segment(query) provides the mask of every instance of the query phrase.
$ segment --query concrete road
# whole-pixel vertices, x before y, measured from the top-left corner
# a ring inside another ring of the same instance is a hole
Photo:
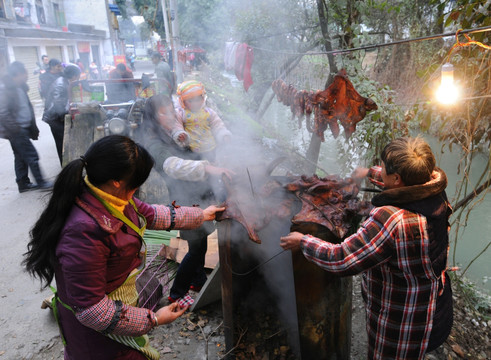
[[[0,227],[1,231],[0,244],[0,359],[31,359],[38,358],[38,354],[46,348],[58,343],[58,329],[50,310],[41,310],[41,301],[52,293],[49,289],[40,291],[40,282],[31,278],[23,269],[21,264],[29,237],[29,231],[38,217],[48,199],[48,193],[37,191],[18,193],[14,171],[14,159],[10,144],[7,140],[0,139]],[[49,126],[40,120],[42,112],[41,104],[35,104],[37,121],[40,132],[40,139],[34,143],[40,157],[40,164],[45,175],[52,182],[60,170],[60,164],[56,153],[55,144]],[[52,358],[63,358],[61,351],[58,356]]]
[[[136,61],[135,62],[135,70],[133,73],[135,78],[141,78],[142,73],[145,73],[150,74],[154,73],[155,66],[153,64],[150,60],[138,60]]]

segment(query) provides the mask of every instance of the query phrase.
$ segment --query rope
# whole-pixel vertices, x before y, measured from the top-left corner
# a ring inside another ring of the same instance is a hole
[[[486,45],[481,42],[473,40],[461,29],[460,29],[455,33],[456,41],[456,42],[452,47],[449,52],[447,56],[447,62],[449,61],[451,54],[455,49],[472,45],[476,45],[483,48],[487,50],[491,50],[491,46]],[[467,42],[461,43],[459,39],[459,34],[462,34],[467,40]]]

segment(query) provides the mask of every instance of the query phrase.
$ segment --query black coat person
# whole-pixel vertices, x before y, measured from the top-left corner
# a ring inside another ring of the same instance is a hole
[[[69,86],[70,82],[78,80],[81,72],[79,67],[75,65],[69,65],[64,68],[63,74],[52,83],[46,98],[45,107],[42,120],[49,124],[54,138],[60,162],[62,165],[63,138],[64,136],[64,117],[69,111]]]
[[[28,76],[27,71],[22,63],[18,62],[13,62],[8,68],[7,74],[0,80],[0,138],[8,139],[11,145],[14,155],[15,174],[19,192],[23,192],[39,188],[46,189],[51,188],[52,184],[48,183],[43,177],[39,164],[39,158],[36,150],[30,140],[38,140],[39,131],[36,122],[33,107],[27,94],[28,90],[27,81]],[[36,185],[31,182],[28,176],[29,168],[36,180]]]
[[[62,76],[63,68],[60,60],[56,59],[50,59],[48,64],[49,66],[49,70],[43,73],[39,76],[40,84],[40,94],[43,99],[46,99],[48,95],[51,84],[58,78]]]
[[[169,192],[170,201],[174,200],[178,201],[179,205],[188,206],[196,205],[205,206],[218,203],[216,199],[218,192],[214,184],[216,179],[223,175],[231,176],[232,171],[214,166],[206,160],[201,160],[199,155],[190,151],[181,149],[168,134],[169,125],[176,121],[174,107],[171,99],[163,94],[158,94],[147,100],[144,113],[145,147],[155,160],[155,169],[162,177]],[[213,224],[207,223],[197,229],[181,231],[181,237],[188,242],[189,250],[180,265],[170,293],[169,302],[179,301],[180,306],[190,306],[193,301],[188,294],[188,289],[199,290],[206,281],[206,275],[204,269],[205,255],[207,251],[207,236],[215,230]]]

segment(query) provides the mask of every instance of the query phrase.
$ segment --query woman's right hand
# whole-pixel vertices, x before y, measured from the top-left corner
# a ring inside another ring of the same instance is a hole
[[[189,307],[181,308],[180,308],[179,304],[176,302],[161,308],[156,312],[157,319],[159,325],[167,324],[171,323],[184,314],[184,313],[188,308]]]
[[[204,220],[205,221],[210,221],[215,220],[217,211],[218,212],[223,212],[227,208],[223,207],[218,207],[214,205],[212,205],[203,210]]]
[[[233,175],[236,173],[231,170],[224,168],[218,167],[211,165],[206,165],[205,167],[205,171],[208,175],[213,176],[221,176],[222,174],[226,176],[227,178],[231,180]]]

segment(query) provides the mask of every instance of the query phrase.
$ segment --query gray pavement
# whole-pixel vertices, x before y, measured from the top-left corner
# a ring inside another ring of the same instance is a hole
[[[33,191],[20,194],[17,189],[14,171],[14,159],[10,144],[6,139],[0,139],[0,200],[2,204],[0,208],[0,228],[2,233],[0,237],[0,355],[0,359],[34,359],[44,349],[58,342],[58,328],[49,310],[42,310],[40,306],[43,299],[51,294],[51,290],[40,291],[40,282],[31,278],[21,267],[21,262],[27,246],[29,231],[38,217],[48,199],[48,193]],[[42,108],[41,104],[35,104],[37,121],[40,132],[40,139],[34,143],[40,157],[40,164],[45,177],[53,181],[60,169],[54,141],[48,125],[41,121]],[[62,358],[61,351],[58,357],[51,358]]]
[[[64,359],[57,325],[50,310],[40,308],[43,299],[51,295],[51,289],[40,290],[40,282],[30,277],[23,269],[21,264],[29,239],[29,232],[49,199],[49,192],[33,191],[19,194],[15,180],[14,158],[9,141],[0,139],[0,228],[0,275],[0,359]],[[53,181],[61,169],[56,151],[55,144],[49,126],[41,120],[44,105],[39,101],[33,103],[40,132],[39,140],[33,142],[38,152],[43,173],[48,180]],[[135,78],[141,78],[142,73],[153,73],[154,65],[148,60],[136,61]]]
[[[149,60],[138,60],[136,61],[135,62],[135,70],[133,73],[135,78],[141,78],[141,75],[144,73],[150,74],[154,72],[155,67],[151,61]]]

